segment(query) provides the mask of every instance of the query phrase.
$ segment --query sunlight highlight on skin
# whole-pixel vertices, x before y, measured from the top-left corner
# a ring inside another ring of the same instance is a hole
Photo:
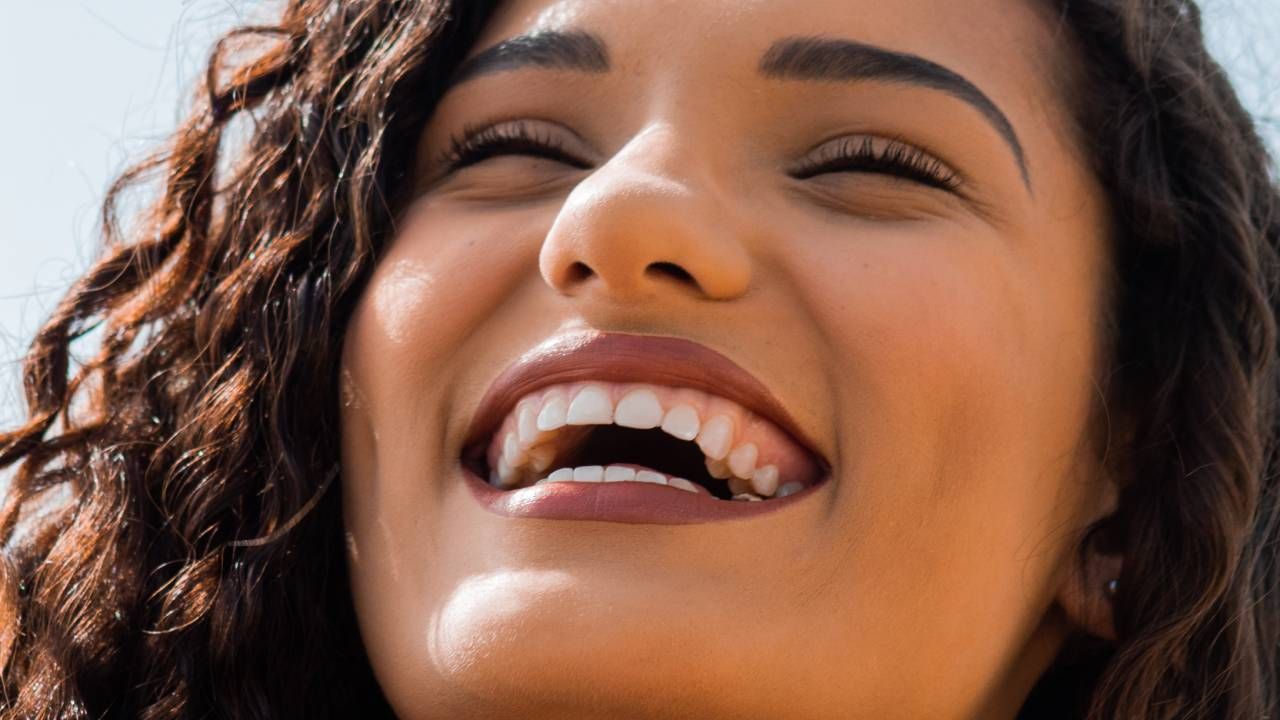
[[[510,628],[512,622],[518,622],[526,607],[537,604],[538,598],[548,595],[565,593],[573,588],[575,581],[570,573],[557,570],[516,569],[512,568],[475,575],[461,580],[430,619],[427,628],[428,655],[435,668],[443,674],[464,669],[473,660],[483,655],[485,647],[499,639],[499,635]]]
[[[387,339],[397,345],[410,342],[416,315],[415,309],[421,302],[421,297],[431,295],[435,281],[433,275],[420,263],[412,259],[398,259],[391,265],[380,285],[376,288],[373,303],[377,320],[385,329]]]

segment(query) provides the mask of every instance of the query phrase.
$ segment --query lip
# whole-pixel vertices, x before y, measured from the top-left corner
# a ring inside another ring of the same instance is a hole
[[[830,476],[830,465],[762,382],[727,357],[699,343],[681,338],[591,331],[557,336],[529,351],[502,372],[483,396],[467,433],[461,467],[469,490],[486,508],[501,515],[553,519],[602,520],[629,523],[683,524],[757,515],[786,507],[825,485]],[[551,483],[510,491],[494,488],[476,474],[487,441],[521,397],[549,385],[589,380],[641,383],[698,389],[730,400],[777,425],[814,459],[822,470],[817,483],[789,496],[757,502],[727,501],[663,486],[634,482],[606,483]]]

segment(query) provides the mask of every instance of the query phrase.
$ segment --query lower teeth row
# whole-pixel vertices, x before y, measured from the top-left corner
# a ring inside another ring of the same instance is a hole
[[[559,482],[623,482],[627,481],[642,482],[665,485],[693,493],[699,493],[697,486],[687,479],[669,476],[650,470],[638,470],[623,466],[586,466],[573,468],[561,468],[535,483],[539,484]]]
[[[638,470],[623,466],[587,466],[572,468],[562,468],[535,482],[534,485],[559,482],[621,482],[625,481],[646,482],[665,485],[697,494],[701,492],[697,485],[686,479],[648,470]],[[766,498],[756,493],[744,491],[731,481],[732,500],[750,502],[761,501]],[[784,497],[804,489],[800,482],[790,482],[778,487],[775,497]],[[491,472],[490,484],[496,487],[502,487],[498,472]]]

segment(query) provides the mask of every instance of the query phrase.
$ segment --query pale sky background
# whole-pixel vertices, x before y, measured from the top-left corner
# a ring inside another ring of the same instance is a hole
[[[105,189],[115,174],[158,143],[175,124],[192,80],[217,34],[246,16],[262,14],[262,3],[245,0],[45,0],[8,3],[0,27],[0,160],[0,427],[11,427],[23,409],[18,390],[18,363],[33,333],[74,278],[85,269],[95,253],[97,211]],[[1213,49],[1233,75],[1248,105],[1268,123],[1267,132],[1275,148],[1280,142],[1280,0],[1209,0],[1203,2]]]

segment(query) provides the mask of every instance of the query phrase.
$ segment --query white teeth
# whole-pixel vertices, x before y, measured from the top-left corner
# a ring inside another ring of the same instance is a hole
[[[604,476],[604,481],[608,482],[634,481],[637,472],[632,468],[623,466],[610,466],[605,469]]]
[[[685,441],[693,441],[698,435],[700,428],[700,421],[696,410],[688,405],[677,405],[665,414],[662,420],[661,429],[668,434]]]
[[[555,431],[566,424],[567,406],[565,398],[557,394],[552,396],[542,408],[536,419],[536,428],[541,431]]]
[[[712,478],[727,480],[730,493],[735,499],[784,497],[804,489],[801,483],[788,483],[779,487],[779,471],[776,465],[756,466],[762,461],[760,448],[754,441],[735,446],[736,424],[734,415],[721,412],[703,422],[694,403],[682,402],[664,412],[662,404],[664,388],[634,384],[615,405],[611,387],[603,383],[588,383],[570,394],[564,386],[549,389],[539,398],[531,395],[520,402],[502,427],[509,429],[500,437],[490,483],[506,489],[522,485],[546,472],[561,454],[561,446],[580,437],[574,432],[557,440],[556,432],[567,426],[610,425],[645,430],[657,428],[676,439],[695,442],[704,455],[705,467]],[[669,477],[662,473],[619,466],[592,466],[576,468],[560,468],[537,483],[564,481],[591,482],[614,482],[633,481],[667,484],[689,492],[706,493],[704,489],[685,478]]]
[[[733,476],[727,464],[724,460],[713,460],[708,458],[703,461],[708,472],[713,478],[720,479],[727,479]]]
[[[657,472],[645,470],[641,470],[636,473],[636,481],[653,483],[658,484],[668,484],[667,476]]]
[[[602,482],[604,478],[604,466],[585,466],[572,469],[572,477],[574,482]]]
[[[733,433],[732,419],[723,415],[717,415],[703,425],[696,439],[697,443],[707,457],[716,460],[721,460],[725,458],[729,451]]]
[[[516,467],[520,465],[523,460],[518,441],[515,433],[510,432],[505,435],[503,443],[503,452],[502,457],[509,466]]]
[[[643,482],[670,486],[690,493],[699,494],[703,492],[696,484],[684,478],[670,477],[658,472],[646,470],[637,471],[632,467],[610,465],[606,467],[598,466],[589,466],[573,468],[561,468],[534,483],[534,485],[562,482],[593,483],[608,482]],[[496,472],[492,482],[497,483]]]
[[[613,420],[613,410],[612,403],[606,390],[597,386],[587,386],[580,390],[569,406],[566,417],[567,425],[588,425],[611,424]]]
[[[657,395],[651,390],[641,388],[631,391],[620,400],[613,414],[613,422],[619,426],[638,429],[650,429],[658,427],[663,419],[663,411]]]
[[[537,415],[531,403],[526,403],[519,410],[517,418],[517,425],[518,439],[521,446],[528,447],[534,443],[539,433],[537,426]]]
[[[659,472],[648,470],[636,470],[632,467],[618,465],[602,466],[597,465],[572,468],[561,468],[535,482],[534,485],[562,482],[590,483],[639,482],[664,485],[695,494],[705,494],[704,490],[696,484],[685,478],[668,476]],[[731,477],[728,482],[731,497],[734,501],[757,502],[773,497],[785,497],[805,489],[801,482],[790,482],[777,487],[778,471],[776,466],[768,465],[755,470],[751,481],[738,477]],[[515,471],[500,457],[497,470],[491,474],[490,483],[501,488],[509,488],[514,485]]]
[[[755,470],[751,477],[751,483],[756,493],[762,496],[773,496],[778,490],[779,473],[777,467],[773,465],[767,465]]]
[[[751,478],[758,456],[758,447],[753,443],[748,443],[735,448],[730,454],[728,460],[729,467],[733,474],[742,478]]]
[[[676,477],[669,479],[668,484],[673,487],[697,494],[699,493],[698,486],[688,480],[683,478]]]
[[[804,489],[804,485],[802,483],[793,481],[794,482],[788,482],[777,489],[775,496],[781,498],[800,491]]]

